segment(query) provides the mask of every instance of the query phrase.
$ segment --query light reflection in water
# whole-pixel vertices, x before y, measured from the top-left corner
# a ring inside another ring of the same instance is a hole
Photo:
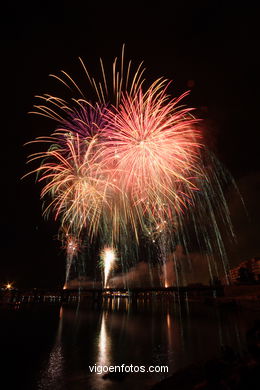
[[[181,305],[180,300],[172,298],[168,301],[152,297],[148,299],[138,299],[136,303],[124,298],[106,298],[101,306],[94,306],[75,308],[68,306],[61,309],[59,324],[55,341],[39,383],[38,390],[65,390],[68,382],[71,390],[128,390],[134,388],[144,388],[162,379],[167,375],[135,374],[128,374],[121,383],[112,379],[102,379],[103,375],[94,372],[90,373],[89,366],[94,364],[103,366],[118,365],[123,363],[137,365],[169,365],[169,376],[174,372],[194,362],[199,362],[218,355],[222,344],[229,344],[236,349],[243,348],[247,320],[247,316],[233,313],[229,311],[207,306],[201,303],[197,305],[187,305],[185,298]]]
[[[110,355],[111,349],[110,338],[109,338],[106,326],[106,312],[102,314],[101,324],[98,342],[98,351],[97,360],[96,358],[97,365],[110,365]]]
[[[96,366],[109,366],[113,364],[111,350],[111,339],[108,332],[107,327],[108,316],[108,312],[102,312],[101,316],[100,327],[99,333],[97,339],[97,353],[95,361],[94,360],[93,365],[96,364]],[[109,389],[111,385],[110,381],[106,381],[102,378],[104,374],[100,374],[96,372],[90,373],[90,381],[91,389],[99,390],[102,389]],[[114,303],[112,301],[112,306]]]
[[[167,328],[168,344],[168,349],[171,350],[172,348],[172,330],[171,317],[169,312],[167,312],[166,318]]]
[[[46,365],[41,374],[41,377],[38,384],[38,390],[63,390],[64,367],[64,359],[62,345],[61,341],[62,337],[63,319],[63,309],[61,306],[59,314],[59,324],[55,340],[54,345],[49,355],[49,358]]]

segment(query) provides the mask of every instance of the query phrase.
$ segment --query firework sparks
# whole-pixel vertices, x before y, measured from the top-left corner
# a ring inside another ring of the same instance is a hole
[[[55,219],[61,216],[62,226],[69,225],[79,233],[86,227],[91,238],[98,233],[100,218],[110,219],[114,239],[118,239],[121,230],[130,223],[138,241],[138,230],[144,228],[146,219],[150,219],[156,224],[165,219],[173,220],[174,215],[183,211],[187,203],[192,202],[193,193],[197,188],[193,179],[203,174],[199,165],[200,135],[194,126],[196,120],[189,114],[190,110],[177,106],[186,94],[177,99],[169,100],[166,94],[165,80],[158,80],[144,94],[140,85],[135,94],[121,94],[121,102],[118,107],[102,109],[81,103],[80,110],[70,110],[68,120],[59,120],[60,125],[51,138],[38,138],[38,142],[47,141],[53,143],[48,151],[31,156],[31,160],[39,159],[44,162],[35,171],[41,174],[39,180],[47,183],[41,193],[42,198],[51,195],[52,200],[44,212],[54,211]]]
[[[108,288],[108,284],[107,284],[110,273],[115,265],[116,260],[117,258],[115,249],[111,247],[105,247],[102,251],[100,256],[101,256],[102,265],[104,274],[104,288]]]
[[[159,200],[172,199],[177,211],[182,206],[181,185],[189,190],[196,188],[189,177],[199,174],[196,170],[196,158],[199,146],[196,142],[197,135],[192,125],[195,121],[184,116],[187,110],[182,110],[174,114],[169,111],[176,109],[174,104],[168,103],[163,106],[164,97],[156,96],[153,102],[153,91],[149,90],[146,99],[140,92],[137,98],[133,101],[126,100],[112,120],[105,142],[107,154],[106,158],[116,158],[116,172],[120,174],[122,185],[126,192],[130,192],[135,202],[139,199],[144,203],[158,200],[155,204],[160,204]]]
[[[143,221],[143,216],[147,216],[155,222],[169,218],[176,213],[181,213],[188,203],[192,202],[193,192],[198,189],[195,184],[195,178],[203,175],[200,164],[200,149],[202,145],[198,142],[201,137],[200,132],[194,128],[196,121],[189,113],[192,109],[185,109],[177,105],[187,95],[185,94],[177,99],[167,100],[165,81],[158,80],[144,93],[139,89],[137,94],[133,98],[127,95],[122,97],[122,101],[117,110],[108,111],[106,115],[107,124],[103,132],[103,142],[102,157],[108,165],[114,168],[114,176],[122,193],[128,195],[123,200],[128,199],[132,207],[123,206],[127,216],[136,229],[136,220]]]
[[[39,182],[43,181],[46,183],[41,193],[42,198],[48,197],[51,201],[45,209],[44,213],[47,214],[52,210],[56,219],[61,216],[61,226],[68,226],[70,231],[77,231],[78,236],[83,228],[87,228],[91,237],[98,228],[99,220],[104,208],[109,206],[109,189],[114,188],[115,184],[110,182],[110,176],[103,163],[97,160],[95,152],[95,146],[97,142],[97,137],[82,140],[80,135],[66,135],[65,145],[53,145],[48,151],[32,156],[32,159],[40,159],[44,162],[34,171],[40,174]]]
[[[63,227],[58,237],[62,242],[62,247],[66,252],[66,270],[65,283],[63,288],[65,289],[67,288],[67,284],[69,280],[70,272],[73,261],[73,260],[77,258],[78,254],[82,249],[82,244],[80,239],[75,235],[71,234],[67,228]]]
[[[206,218],[210,218],[216,239],[216,249],[224,253],[223,244],[216,218],[211,196],[212,186],[218,188],[217,198],[223,213],[223,219],[231,226],[218,174],[209,172],[203,160],[206,149],[202,143],[202,136],[197,125],[198,120],[191,115],[192,109],[184,107],[182,103],[188,92],[174,99],[170,98],[167,91],[169,83],[161,77],[146,89],[144,86],[142,62],[134,74],[131,69],[131,61],[125,67],[123,46],[121,60],[114,59],[111,88],[101,59],[100,62],[102,79],[98,82],[89,74],[85,65],[80,59],[85,74],[96,95],[96,102],[90,102],[74,80],[63,70],[61,76],[53,76],[81,98],[66,101],[51,95],[38,96],[42,104],[35,105],[34,113],[54,120],[57,126],[51,137],[41,137],[32,142],[46,142],[50,145],[47,151],[30,155],[30,161],[41,161],[40,166],[33,171],[44,184],[41,194],[42,199],[49,199],[43,214],[48,215],[52,213],[75,242],[67,240],[67,256],[70,260],[66,275],[67,279],[74,252],[78,250],[80,236],[87,235],[91,241],[98,236],[106,237],[106,242],[112,242],[119,245],[126,242],[125,237],[135,238],[135,243],[139,243],[140,235],[150,236],[153,243],[159,242],[160,235],[169,236],[173,235],[178,242],[187,242],[183,214],[190,214],[196,235],[200,228],[204,238],[209,236],[203,227],[196,227]],[[115,263],[116,255],[113,248],[105,248],[101,255],[104,266],[104,285],[106,288],[110,271]],[[207,250],[212,251],[213,245],[205,238]],[[204,207],[197,207],[197,215],[193,214],[194,205],[202,203]]]

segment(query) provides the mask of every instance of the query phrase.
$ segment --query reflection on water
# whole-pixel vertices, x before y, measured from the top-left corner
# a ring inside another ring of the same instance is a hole
[[[63,384],[64,370],[64,360],[62,342],[61,338],[62,334],[63,318],[63,308],[61,306],[59,316],[59,323],[56,338],[52,349],[49,355],[49,358],[42,372],[38,387],[39,390],[50,390],[54,389],[58,390],[63,389],[64,383]]]
[[[108,313],[104,311],[101,315],[101,320],[100,331],[98,337],[98,341],[97,356],[95,360],[92,365],[96,364],[98,366],[109,366],[113,364],[110,357],[111,355],[111,339],[109,334],[107,330]],[[101,374],[94,372],[90,377],[90,384],[93,389],[103,389],[105,384]]]
[[[148,389],[153,384],[181,368],[195,362],[203,363],[206,359],[219,355],[221,345],[230,345],[237,351],[241,353],[245,348],[245,332],[251,325],[255,317],[254,313],[210,307],[203,304],[181,305],[174,301],[146,300],[140,300],[134,304],[130,304],[126,298],[105,300],[102,307],[85,306],[78,309],[66,305],[60,309],[60,316],[59,323],[53,344],[50,348],[47,360],[43,362],[38,378],[37,389],[42,390],[79,390],[88,389],[92,390],[143,389]],[[169,374],[129,373],[120,383],[114,379],[106,379],[96,372],[90,373],[89,366],[95,365],[119,365],[124,364],[129,365],[167,365],[169,369]]]
[[[106,318],[106,313],[103,313],[102,315],[100,331],[98,345],[98,351],[97,360],[96,358],[97,365],[109,365],[110,363],[110,358],[109,360],[110,352],[110,338],[107,332],[106,325],[106,321],[105,316]]]

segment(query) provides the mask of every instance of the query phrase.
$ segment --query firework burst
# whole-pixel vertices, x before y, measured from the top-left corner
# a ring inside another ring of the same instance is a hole
[[[41,103],[34,106],[34,113],[55,120],[56,128],[51,137],[41,137],[32,142],[48,143],[47,151],[30,155],[30,161],[40,161],[40,166],[30,173],[37,173],[38,181],[44,183],[41,198],[48,201],[44,211],[45,215],[53,214],[67,232],[69,237],[78,240],[85,234],[92,240],[98,236],[106,236],[106,242],[111,242],[117,246],[126,246],[126,238],[135,239],[135,245],[139,242],[140,236],[151,237],[152,242],[162,242],[157,239],[161,233],[166,237],[172,236],[180,242],[187,242],[183,214],[189,214],[194,222],[196,232],[206,213],[210,216],[218,248],[223,252],[223,247],[210,196],[211,182],[218,187],[220,210],[229,225],[231,221],[225,217],[227,209],[217,174],[213,174],[211,179],[202,157],[205,152],[201,134],[197,125],[198,120],[192,116],[192,109],[184,107],[182,102],[188,92],[174,99],[170,98],[167,91],[169,84],[166,79],[159,79],[145,89],[142,64],[132,73],[131,61],[124,66],[124,46],[120,60],[115,59],[112,69],[112,84],[110,88],[102,60],[100,60],[102,79],[98,81],[91,77],[84,63],[80,60],[87,79],[95,93],[96,101],[91,102],[70,75],[63,71],[60,76],[51,75],[80,97],[66,101],[60,98],[47,94],[38,97]],[[104,285],[107,286],[108,276],[116,255],[113,248],[105,248],[101,254],[104,264]],[[194,205],[202,202],[198,193],[204,193],[204,208],[197,208],[199,217],[193,214]]]
[[[117,110],[108,111],[106,115],[107,123],[102,133],[103,137],[102,159],[114,169],[114,177],[122,193],[127,195],[132,208],[126,206],[121,209],[131,213],[126,217],[135,225],[136,220],[143,221],[144,216],[154,219],[155,223],[166,218],[172,220],[172,216],[183,211],[187,203],[192,201],[193,193],[197,188],[194,179],[203,175],[200,164],[200,133],[195,127],[197,120],[190,115],[191,109],[179,107],[179,103],[186,95],[185,93],[177,99],[169,100],[166,94],[166,80],[157,80],[144,94],[141,87],[133,98],[128,95],[122,96],[122,101]]]
[[[64,134],[64,138],[62,145],[54,144],[45,152],[31,156],[31,160],[38,159],[42,160],[40,167],[35,170],[39,175],[39,182],[43,181],[46,183],[41,193],[41,197],[51,199],[44,211],[46,215],[52,210],[56,219],[60,217],[62,226],[67,226],[70,231],[76,231],[79,235],[84,227],[87,229],[91,237],[98,228],[100,218],[105,208],[110,209],[109,197],[115,189],[115,185],[111,181],[110,172],[106,166],[97,157],[95,149],[98,142],[96,136],[82,139],[79,135],[69,134]]]

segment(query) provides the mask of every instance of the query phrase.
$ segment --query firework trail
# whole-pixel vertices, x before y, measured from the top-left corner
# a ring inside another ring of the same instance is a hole
[[[100,255],[101,259],[101,265],[103,269],[104,275],[104,288],[107,288],[108,286],[107,281],[108,283],[108,278],[110,274],[110,273],[115,265],[116,259],[117,261],[116,253],[115,249],[111,247],[105,247],[102,251]]]
[[[77,260],[79,252],[81,252],[84,246],[79,238],[75,235],[69,232],[69,229],[65,227],[61,227],[58,235],[58,239],[61,241],[62,245],[62,249],[64,249],[66,253],[66,268],[64,288],[65,289],[67,288],[67,284],[69,280],[71,268],[73,263]]]

